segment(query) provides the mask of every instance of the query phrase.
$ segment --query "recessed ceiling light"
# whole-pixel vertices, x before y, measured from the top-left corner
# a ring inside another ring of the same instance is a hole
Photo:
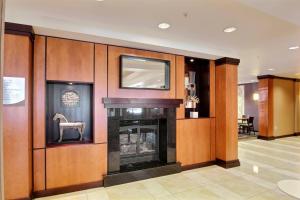
[[[190,59],[190,62],[194,62],[194,59]]]
[[[267,69],[270,71],[274,71],[274,69],[272,68]]]
[[[288,50],[294,50],[299,49],[299,46],[293,46],[288,48],[290,49]]]
[[[166,29],[170,28],[171,25],[167,23],[161,23],[157,26],[161,29]]]
[[[98,2],[103,2],[105,0],[95,0]]]
[[[224,31],[226,33],[230,33],[235,31],[238,29],[235,27],[227,27],[229,28],[225,28]]]

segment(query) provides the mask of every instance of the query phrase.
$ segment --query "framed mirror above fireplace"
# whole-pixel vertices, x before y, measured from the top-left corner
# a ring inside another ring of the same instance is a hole
[[[164,90],[170,90],[170,61],[148,58],[139,57],[124,55],[120,55],[120,88],[133,89],[141,89]]]

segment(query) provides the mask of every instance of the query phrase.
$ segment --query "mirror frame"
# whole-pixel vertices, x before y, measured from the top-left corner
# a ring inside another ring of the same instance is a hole
[[[171,64],[169,60],[165,60],[159,59],[151,58],[136,56],[124,55],[120,55],[119,75],[119,86],[121,89],[125,89],[146,90],[152,90],[169,91],[170,89],[170,68]],[[166,76],[165,81],[166,88],[152,88],[134,87],[124,87],[122,83],[123,83],[123,64],[123,60],[124,58],[143,59],[143,60],[152,61],[158,62],[165,63],[165,73],[166,71],[165,78]]]

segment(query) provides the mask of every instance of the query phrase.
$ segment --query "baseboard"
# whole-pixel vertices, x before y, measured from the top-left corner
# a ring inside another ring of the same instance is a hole
[[[285,135],[279,136],[269,136],[271,137],[262,136],[258,135],[257,138],[258,139],[265,140],[270,141],[268,140],[273,140],[283,138],[296,136],[300,136],[300,133],[299,132],[295,132],[297,133]]]
[[[270,140],[274,140],[275,139],[272,135],[271,137],[263,136],[258,135],[257,138],[258,139],[270,141]]]
[[[193,164],[189,165],[182,166],[182,169],[183,171],[190,170],[198,168],[206,167],[208,166],[215,165],[216,163],[215,159],[214,161],[210,161],[206,162]]]
[[[240,166],[240,162],[237,158],[237,160],[228,161],[224,161],[219,159],[216,159],[216,165],[217,165],[226,169],[232,168]]]
[[[33,196],[34,198],[38,198],[43,197],[56,195],[73,192],[78,191],[95,188],[104,186],[103,185],[103,181],[98,181],[100,182],[95,182],[83,184],[58,188],[46,190],[33,192]]]
[[[179,173],[182,171],[181,163],[173,163],[175,164],[170,164],[158,167],[151,168],[140,170],[130,172],[126,172],[113,174],[108,175],[104,177],[104,187],[108,187],[116,185],[123,184],[136,181],[163,176],[172,174]]]

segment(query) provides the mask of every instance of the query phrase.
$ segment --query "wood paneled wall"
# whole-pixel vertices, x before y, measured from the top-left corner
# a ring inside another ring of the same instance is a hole
[[[107,172],[107,112],[102,103],[102,97],[133,98],[163,98],[172,99],[177,98],[184,99],[184,79],[185,57],[162,53],[92,43],[37,35],[34,44],[34,73],[31,68],[32,51],[30,41],[28,37],[6,35],[6,54],[6,75],[27,77],[26,92],[26,101],[24,106],[9,106],[4,108],[5,125],[4,130],[5,144],[5,158],[6,176],[5,180],[7,185],[6,190],[9,199],[22,198],[27,197],[32,190],[36,192],[101,181]],[[237,159],[237,133],[236,98],[237,70],[235,65],[215,66],[215,61],[210,61],[210,118],[196,119],[185,119],[183,104],[177,111],[177,160],[185,166],[213,161],[217,158],[227,161]],[[47,81],[56,81],[86,83],[94,84],[94,139],[93,144],[72,144],[54,147],[47,147],[45,134],[46,88]],[[166,91],[150,90],[131,90],[119,88],[119,55],[129,55],[166,60],[170,61],[170,90]],[[33,141],[31,137],[31,101],[30,97],[31,91],[31,73],[33,73]],[[21,125],[12,129],[11,125],[17,123]],[[33,163],[33,175],[31,168]],[[34,181],[31,185],[32,177]],[[33,153],[33,162],[31,157]],[[16,114],[19,118],[14,117]]]
[[[104,174],[105,176],[107,172],[107,144],[90,144],[88,145],[70,145],[59,147],[46,149],[46,185],[47,189],[51,189],[64,187],[74,185],[78,185],[86,183],[101,182]]]
[[[33,81],[34,79],[33,86],[33,149],[45,148],[45,144],[46,138],[45,136],[46,132],[46,124],[45,120],[46,116],[46,103],[45,105],[46,99],[46,79],[45,81],[46,73],[46,68],[45,70],[46,62],[46,37],[42,36],[36,36],[34,43],[34,68]]]
[[[175,65],[176,60],[175,55],[155,52],[126,48],[122,47],[110,46],[108,48],[108,97],[125,98],[162,98],[171,99],[175,98],[175,71],[176,63]],[[149,90],[119,89],[119,71],[120,55],[128,55],[140,57],[145,57],[149,58],[160,59],[170,61],[170,90],[163,91],[161,90]]]
[[[185,100],[185,85],[184,81],[185,75],[185,57],[183,56],[176,56],[176,99],[181,99]],[[179,108],[177,108],[176,117],[178,119],[184,119],[185,117],[185,109],[184,104],[185,103],[181,104]]]
[[[211,119],[207,118],[205,119],[193,119],[177,120],[176,129],[176,137],[177,143],[176,150],[176,154],[177,161],[182,163],[183,166],[187,166],[196,164],[203,163],[210,161],[213,156],[211,154]]]
[[[5,34],[4,45],[4,76],[17,77],[25,77],[25,101],[15,105],[3,105],[3,127],[4,149],[4,171],[5,199],[12,199],[29,198],[32,188],[32,69],[32,43],[29,36]]]
[[[102,98],[107,96],[107,45],[98,44],[44,36],[36,36],[34,46],[35,50],[34,61],[34,124],[34,143],[33,160],[34,168],[33,173],[34,185],[33,192],[40,192],[51,189],[82,184],[88,184],[94,182],[100,182],[106,173],[107,160],[106,162],[107,122],[106,111],[102,102]],[[93,139],[94,144],[77,144],[53,147],[49,148],[46,144],[45,118],[46,102],[46,81],[56,81],[84,83],[88,83],[93,84],[94,92],[94,108],[93,112],[94,116],[94,130]]]
[[[95,47],[95,72],[94,77],[95,81],[94,86],[94,143],[106,143],[107,141],[107,111],[104,107],[104,105],[102,102],[102,98],[108,97],[107,96],[107,46],[105,45],[96,44]]]
[[[223,60],[216,68],[216,158],[225,162],[238,160],[238,143],[237,104],[237,84],[238,86],[237,77],[237,66],[227,62],[226,58],[224,63]]]
[[[57,38],[47,37],[47,47],[46,51],[47,61],[47,65],[46,72],[47,80],[58,81],[62,81],[87,82],[92,83],[94,80],[94,45],[93,43],[70,40]]]
[[[273,136],[273,79],[261,79],[260,81],[259,79],[259,84],[258,89],[260,98],[259,99],[259,135],[268,138]]]
[[[215,85],[216,87],[215,81],[216,77],[215,79],[215,61],[211,60],[210,61],[210,117],[213,118],[215,117],[215,95],[216,97],[215,90]]]

